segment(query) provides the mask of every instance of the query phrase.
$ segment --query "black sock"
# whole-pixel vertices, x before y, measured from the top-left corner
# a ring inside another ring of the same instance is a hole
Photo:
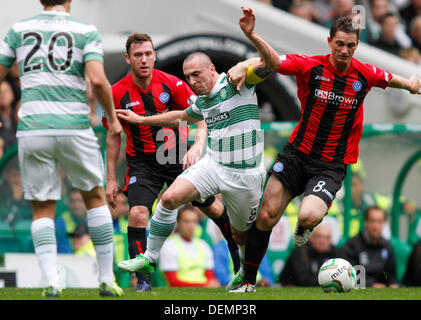
[[[147,241],[146,234],[146,228],[140,228],[132,227],[128,226],[128,241],[129,255],[131,259],[136,258],[134,257],[140,253],[142,253],[143,254],[146,250],[146,245]],[[136,276],[138,280],[145,280],[149,282],[148,276],[140,272],[135,272]]]
[[[298,221],[298,227],[296,231],[296,234],[302,236],[305,230],[309,230],[310,232],[323,221],[324,216],[325,216],[329,213],[326,213],[316,224],[316,225],[311,228],[304,228]]]
[[[244,282],[254,284],[256,283],[256,278],[259,267],[262,260],[266,252],[269,242],[271,231],[262,231],[257,228],[254,222],[248,233],[245,250],[244,269]]]
[[[296,232],[297,235],[301,236],[303,235],[305,230],[307,229],[303,227],[299,224],[298,225]]]
[[[234,273],[237,273],[240,268],[241,264],[240,263],[239,248],[233,237],[230,225],[230,222],[226,207],[224,205],[224,210],[222,215],[218,218],[214,219],[212,219],[214,223],[218,226],[227,242],[227,243],[233,263],[234,271]]]
[[[233,237],[230,225],[230,222],[226,207],[224,205],[224,210],[222,215],[216,219],[212,219],[213,222],[218,226],[227,242],[230,249],[230,250],[233,249],[237,248],[237,245],[234,240]]]

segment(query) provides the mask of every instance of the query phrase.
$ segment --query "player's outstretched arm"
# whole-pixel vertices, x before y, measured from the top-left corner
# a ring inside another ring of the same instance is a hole
[[[421,86],[421,81],[416,74],[414,74],[409,78],[405,78],[401,76],[394,74],[392,74],[392,78],[390,81],[389,86],[395,88],[403,89],[407,90],[412,94],[421,94],[420,90]]]
[[[254,31],[255,23],[255,16],[252,9],[248,8],[242,7],[243,12],[243,16],[239,19],[239,25],[243,32],[256,48],[260,56],[269,72],[273,72],[277,70],[282,61],[281,60],[278,53],[262,38]]]
[[[189,116],[185,110],[182,111],[176,110],[160,114],[151,116],[141,116],[137,114],[130,110],[117,109],[116,111],[118,118],[133,124],[164,127],[176,127],[180,126],[180,122],[185,122],[189,125],[200,120],[193,118]]]
[[[241,89],[242,85],[246,82],[254,85],[262,81],[266,78],[278,68],[282,61],[276,51],[259,36],[254,31],[255,21],[255,17],[252,9],[243,7],[242,6],[243,14],[239,21],[239,25],[243,32],[256,48],[260,56],[243,61],[230,69],[227,74],[227,79],[236,85],[237,90]]]

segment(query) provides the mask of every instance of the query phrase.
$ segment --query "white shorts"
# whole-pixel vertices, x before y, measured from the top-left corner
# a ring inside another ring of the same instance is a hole
[[[231,169],[218,164],[206,154],[201,160],[181,173],[177,178],[183,178],[191,182],[198,191],[202,202],[210,196],[221,193],[232,225],[236,230],[245,231],[249,229],[256,218],[261,198],[266,177],[266,172],[263,165],[255,169],[241,170]]]
[[[104,187],[104,166],[100,146],[97,138],[92,130],[83,130],[83,132],[78,132],[74,135],[52,136],[26,136],[18,138],[18,151],[19,163],[23,186],[24,196],[26,200],[34,200],[41,201],[61,199],[61,185],[60,164],[74,187],[83,191],[89,191],[98,186]]]

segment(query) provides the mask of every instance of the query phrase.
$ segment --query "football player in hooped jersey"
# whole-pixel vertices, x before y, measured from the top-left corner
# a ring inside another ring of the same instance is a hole
[[[31,231],[35,252],[46,287],[43,291],[44,297],[59,297],[62,289],[57,265],[57,245],[54,220],[57,200],[61,198],[60,164],[74,187],[80,190],[87,209],[87,222],[96,253],[101,296],[121,296],[124,291],[114,282],[113,265],[113,229],[111,213],[106,203],[104,188],[104,170],[102,156],[98,140],[90,126],[86,76],[90,81],[93,92],[109,118],[109,128],[107,138],[112,140],[115,136],[119,136],[122,129],[114,111],[111,89],[104,71],[102,42],[97,29],[92,25],[81,22],[70,15],[71,4],[72,0],[40,0],[44,10],[36,16],[15,23],[0,44],[0,84],[14,62],[18,61],[20,81],[22,88],[22,104],[19,110],[19,120],[17,133],[19,165],[22,178],[25,199],[32,201],[33,217]]]
[[[186,168],[197,162],[201,155],[207,134],[206,123],[200,120],[197,125],[197,133],[194,145],[187,152],[187,126],[176,128],[167,128],[163,126],[139,125],[133,124],[122,120],[123,128],[127,136],[126,157],[128,171],[124,191],[128,198],[130,207],[128,227],[128,240],[129,256],[133,258],[145,252],[147,245],[146,229],[154,202],[165,183],[170,186],[177,176]],[[126,43],[125,61],[131,66],[132,72],[112,86],[113,97],[116,109],[129,110],[139,115],[150,116],[165,113],[174,110],[185,110],[197,97],[188,85],[178,78],[154,68],[156,56],[152,40],[147,34],[136,33],[129,36]],[[236,271],[240,266],[238,246],[233,239],[228,216],[224,205],[213,196],[192,203],[198,207],[218,225],[227,241]],[[107,175],[106,196],[110,205],[114,207],[118,188],[115,175],[117,162],[121,143],[121,136],[117,139],[107,140]],[[137,271],[136,276],[138,281],[135,291],[147,291],[151,289],[148,279],[144,274]],[[103,118],[103,123],[107,127],[107,119]],[[169,226],[165,231],[173,231]]]
[[[160,250],[165,240],[169,236],[176,219],[177,209],[180,205],[196,199],[203,200],[215,194],[222,194],[235,239],[240,246],[240,256],[244,256],[244,247],[247,231],[255,219],[266,176],[263,164],[263,132],[260,127],[260,121],[255,86],[249,82],[238,92],[233,84],[227,82],[225,73],[218,73],[208,55],[200,52],[194,52],[186,57],[183,63],[183,71],[186,79],[198,96],[195,102],[188,109],[181,111],[176,110],[162,114],[150,116],[140,116],[130,110],[116,110],[120,119],[134,124],[143,125],[178,127],[181,121],[192,123],[205,120],[208,128],[208,146],[206,155],[195,164],[183,172],[163,194],[152,217],[146,252],[134,259],[127,260],[117,264],[121,269],[129,272],[138,271],[148,273],[154,270],[153,263],[158,260]]]
[[[350,17],[340,17],[332,25],[328,42],[331,52],[327,55],[309,57],[304,55],[289,54],[281,56],[254,32],[255,16],[251,9],[243,7],[243,14],[239,22],[241,29],[258,50],[261,58],[253,58],[238,64],[227,73],[231,80],[239,89],[250,74],[258,78],[263,78],[272,72],[296,76],[298,89],[297,93],[301,104],[302,115],[282,153],[278,155],[277,161],[269,173],[270,177],[264,193],[260,212],[256,221],[249,232],[245,249],[244,274],[237,273],[232,282],[239,283],[231,292],[253,292],[258,267],[267,247],[272,228],[276,225],[289,202],[295,197],[305,193],[299,211],[299,216],[294,236],[294,245],[303,246],[311,236],[313,228],[319,223],[327,212],[346,175],[347,164],[356,163],[358,155],[358,145],[362,132],[363,110],[363,101],[371,87],[394,87],[408,90],[413,94],[419,94],[421,81],[414,75],[407,79],[371,65],[362,63],[352,57],[358,45],[359,29],[354,29]],[[265,67],[261,66],[262,59]]]

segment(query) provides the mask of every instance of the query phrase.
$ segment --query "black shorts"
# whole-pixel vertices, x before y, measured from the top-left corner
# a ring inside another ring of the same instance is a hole
[[[158,196],[164,185],[170,186],[171,184],[182,171],[182,165],[160,165],[151,161],[150,163],[144,163],[140,166],[137,166],[136,171],[130,170],[126,178],[126,187],[124,188],[124,192],[128,198],[130,208],[137,206],[144,206],[148,208],[150,212],[154,203]]]
[[[288,143],[284,148],[283,154],[278,154],[275,163],[268,174],[274,174],[280,180],[283,185],[290,193],[293,197],[300,196],[303,192],[305,196],[312,194],[322,199],[329,208],[336,195],[336,194],[341,187],[347,171],[347,164],[341,163],[332,163],[310,158],[305,154],[297,150]]]
[[[148,208],[150,213],[152,212],[152,207],[160,192],[165,184],[169,187],[183,170],[181,164],[171,164],[161,165],[154,161],[151,160],[142,162],[136,166],[136,170],[129,170],[129,171],[126,177],[126,184],[123,191],[128,198],[129,205],[130,209],[136,206],[143,206]],[[193,205],[204,207],[211,205],[215,201],[215,197],[213,196],[207,198],[203,204],[193,202]]]

